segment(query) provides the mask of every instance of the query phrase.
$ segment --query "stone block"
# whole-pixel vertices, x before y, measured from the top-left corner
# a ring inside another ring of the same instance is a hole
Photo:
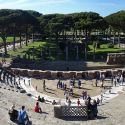
[[[40,77],[40,74],[38,70],[34,71],[33,72],[33,77],[38,78]]]
[[[106,70],[105,77],[112,77],[112,71],[110,70]]]
[[[116,70],[112,70],[112,75],[114,76],[118,75],[118,71]]]
[[[57,72],[57,78],[62,78],[63,76],[63,72]]]
[[[86,78],[84,79],[88,78],[88,72],[82,72],[82,78]]]
[[[68,78],[70,78],[70,73],[68,72],[63,72],[63,77],[67,79]]]
[[[29,77],[33,77],[33,71],[32,70],[28,70],[28,75]]]
[[[47,78],[51,78],[51,72],[49,71],[45,71],[44,73],[44,77]]]
[[[95,71],[94,74],[94,78],[100,79],[100,71]]]
[[[15,75],[19,75],[20,74],[20,70],[16,69],[14,69],[13,72]]]
[[[26,77],[28,77],[28,70],[20,70],[20,75]]]
[[[53,79],[57,78],[57,72],[53,72],[55,71],[51,72],[51,78],[53,78]]]
[[[76,77],[76,72],[69,72],[70,78],[74,77],[72,76]]]
[[[82,72],[77,72],[76,75],[77,78],[81,79],[82,77]]]
[[[39,72],[40,78],[45,78],[45,71],[41,71]]]
[[[90,71],[88,73],[88,78],[93,79],[94,77],[94,72]]]

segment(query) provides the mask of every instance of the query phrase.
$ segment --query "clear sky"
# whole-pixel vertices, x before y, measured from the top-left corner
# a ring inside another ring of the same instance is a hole
[[[34,10],[39,11],[39,12],[44,14],[57,13],[68,13],[79,12],[83,12],[88,11],[86,12],[93,11],[98,13],[102,16],[107,16],[107,15],[121,10],[125,10],[125,0],[0,0],[0,9],[19,9],[30,10]]]

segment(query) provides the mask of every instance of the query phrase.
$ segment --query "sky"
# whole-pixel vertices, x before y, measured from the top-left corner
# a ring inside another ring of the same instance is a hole
[[[90,12],[90,11],[99,13],[102,16],[106,16],[110,14],[121,10],[125,10],[125,0],[0,0],[0,9],[17,9],[30,10],[34,10],[44,14],[59,13],[65,13],[63,14],[78,12]]]

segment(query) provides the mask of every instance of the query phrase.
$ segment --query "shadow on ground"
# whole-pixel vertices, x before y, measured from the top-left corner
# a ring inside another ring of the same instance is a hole
[[[81,116],[71,116],[61,117],[60,119],[67,121],[84,121],[95,120],[99,120],[108,118],[109,117],[99,115],[99,117],[98,115],[96,119],[87,119],[87,117]]]

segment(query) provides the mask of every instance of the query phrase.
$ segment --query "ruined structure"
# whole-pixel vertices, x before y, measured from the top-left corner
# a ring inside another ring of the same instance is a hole
[[[125,53],[109,53],[107,57],[107,64],[111,65],[118,64],[125,64]]]

